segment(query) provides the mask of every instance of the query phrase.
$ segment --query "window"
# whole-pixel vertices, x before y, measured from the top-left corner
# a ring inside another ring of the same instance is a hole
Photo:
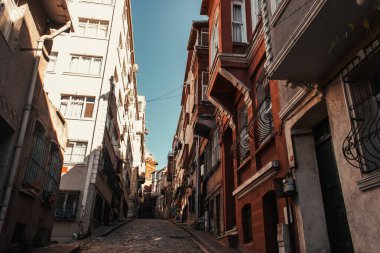
[[[279,4],[282,0],[270,0],[271,10],[272,14],[275,12]]]
[[[102,57],[84,56],[76,55],[72,55],[71,61],[70,64],[69,71],[73,73],[78,73],[96,75],[100,75],[102,62]]]
[[[55,215],[56,218],[63,219],[75,219],[77,207],[78,205],[78,200],[80,192],[78,191],[60,191],[58,197],[57,205]]]
[[[119,43],[118,47],[119,49],[123,49],[123,42],[121,33],[120,32],[119,39]]]
[[[240,107],[238,114],[238,129],[239,151],[238,151],[240,162],[242,162],[249,155],[250,151],[249,139],[248,130],[248,122],[247,107],[248,106],[244,105]]]
[[[215,15],[214,21],[212,27],[211,39],[211,43],[210,47],[211,53],[210,65],[212,65],[216,55],[218,53],[219,47],[219,31],[218,33],[219,28],[219,24],[218,10]]]
[[[242,219],[243,231],[243,235],[244,243],[248,243],[253,241],[252,225],[251,212],[251,206],[250,204],[246,204],[242,209]]]
[[[56,69],[55,68],[57,60],[58,52],[51,52],[50,57],[49,55],[49,60],[47,68],[47,71],[52,72]]]
[[[379,135],[380,109],[380,76],[377,65],[371,62],[375,62],[379,55],[378,49],[380,48],[378,40],[375,40],[372,44],[362,50],[365,55],[362,59],[356,59],[347,66],[343,73],[344,86],[347,100],[351,126],[343,143],[343,153],[347,161],[354,167],[360,169],[363,175],[368,174],[370,176],[376,174],[371,172],[380,171],[380,142]]]
[[[246,42],[246,34],[245,29],[246,31],[245,24],[245,11],[244,4],[243,0],[236,0],[232,2],[232,41],[235,42]]]
[[[77,34],[90,37],[105,38],[107,37],[108,32],[109,22],[108,21],[98,20],[91,19],[79,18],[79,24]]]
[[[37,191],[41,190],[43,186],[43,175],[45,171],[46,162],[48,155],[49,142],[45,138],[43,127],[40,123],[36,122],[34,134],[34,143],[30,147],[30,159],[29,166],[24,176],[23,183],[24,186],[33,188]]]
[[[68,143],[66,146],[64,161],[66,163],[84,163],[86,160],[86,156],[87,142],[80,142],[72,141],[68,141]]]
[[[208,85],[209,77],[209,73],[204,71],[202,71],[202,93],[201,100],[204,101],[208,101],[207,95],[206,93]]]
[[[42,198],[46,202],[50,204],[54,195],[58,189],[59,180],[61,172],[62,166],[62,161],[60,156],[59,147],[53,144],[50,153],[50,161],[48,167],[47,175],[44,186]]]
[[[251,0],[251,6],[252,24],[252,30],[254,31],[259,19],[260,15],[260,0]]]
[[[197,45],[202,46],[208,46],[209,42],[209,37],[208,28],[201,28],[201,29],[198,33],[198,41]]]
[[[61,98],[60,111],[65,117],[70,118],[92,118],[94,109],[95,102],[95,98],[93,97],[75,96],[66,95],[62,95]]]
[[[214,132],[212,139],[212,167],[214,167],[219,163],[220,159],[220,152],[219,137],[218,130],[217,128]]]
[[[14,0],[10,1],[9,0],[7,1],[1,1],[0,10],[0,31],[3,35],[6,41],[7,39],[7,42],[10,38],[13,26],[13,23],[11,18],[12,16],[12,12],[16,7],[13,1]]]

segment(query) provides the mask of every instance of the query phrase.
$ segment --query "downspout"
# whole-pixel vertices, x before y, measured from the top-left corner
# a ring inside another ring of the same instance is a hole
[[[44,35],[39,38],[37,42],[37,46],[36,53],[34,59],[34,64],[31,78],[29,84],[29,88],[25,105],[23,111],[20,128],[17,140],[15,147],[14,154],[11,163],[10,171],[7,182],[4,197],[1,205],[0,222],[0,232],[2,231],[4,222],[8,208],[12,193],[14,180],[16,172],[19,162],[20,158],[28,122],[29,117],[32,106],[33,99],[36,82],[37,78],[38,70],[39,65],[45,40],[53,40],[57,36],[65,31],[71,27],[71,21],[68,21],[65,25],[58,30],[53,33],[49,35]]]

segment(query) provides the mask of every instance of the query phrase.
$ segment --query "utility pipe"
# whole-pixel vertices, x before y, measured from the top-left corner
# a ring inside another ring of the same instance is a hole
[[[31,78],[29,84],[29,88],[25,105],[23,111],[20,128],[12,160],[9,174],[7,182],[4,197],[1,205],[0,222],[0,232],[2,231],[4,222],[8,208],[13,188],[14,179],[19,162],[24,140],[29,118],[30,112],[31,111],[34,93],[37,77],[39,65],[45,40],[52,40],[57,36],[71,27],[71,21],[68,21],[65,25],[58,30],[53,33],[49,35],[44,35],[39,38],[37,42],[37,46],[36,53],[34,59],[34,64]]]

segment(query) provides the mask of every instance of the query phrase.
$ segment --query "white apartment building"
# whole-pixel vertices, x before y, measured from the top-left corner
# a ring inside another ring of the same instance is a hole
[[[111,223],[116,219],[122,219],[135,214],[136,207],[133,187],[138,185],[134,183],[136,171],[143,169],[142,155],[144,150],[145,118],[145,98],[141,97],[143,113],[139,107],[140,98],[137,94],[136,73],[138,68],[135,63],[130,0],[70,0],[68,5],[73,21],[74,33],[64,34],[55,39],[45,79],[45,88],[51,101],[60,111],[68,125],[68,140],[66,148],[56,212],[56,220],[52,234],[52,239],[62,242],[71,240],[73,236],[82,236],[98,225]]]

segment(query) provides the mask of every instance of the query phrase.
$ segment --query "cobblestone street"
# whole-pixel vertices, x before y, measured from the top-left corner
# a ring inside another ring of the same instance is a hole
[[[204,252],[198,244],[194,242],[190,235],[180,228],[166,220],[152,219],[137,219],[123,226],[106,237],[91,237],[85,240],[81,244],[82,253],[97,253],[101,252],[108,253],[115,253],[128,252],[137,253],[141,252],[170,253],[199,253]]]

